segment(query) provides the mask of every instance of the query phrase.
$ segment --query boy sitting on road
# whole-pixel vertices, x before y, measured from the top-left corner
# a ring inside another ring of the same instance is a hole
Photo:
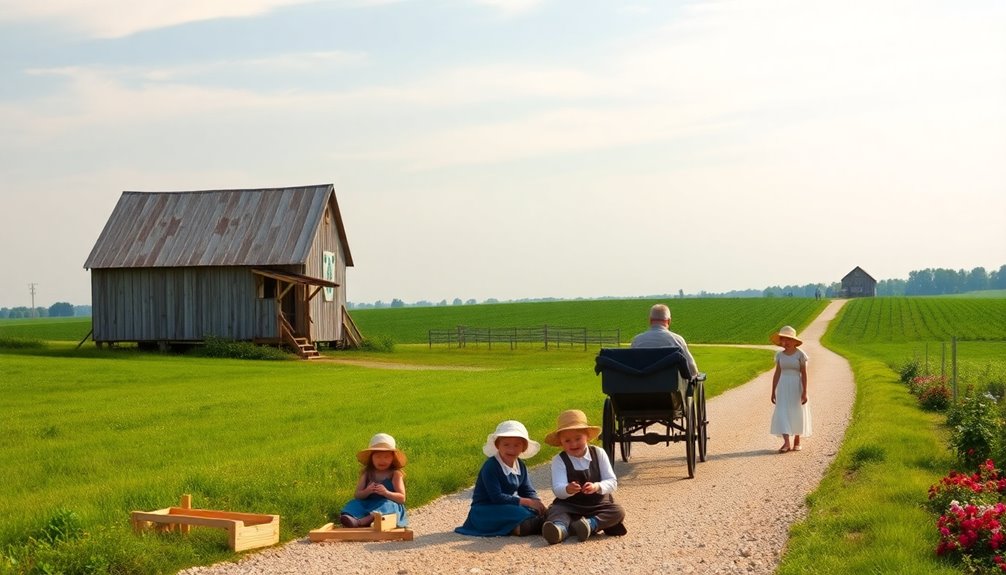
[[[623,535],[627,532],[622,522],[625,515],[624,509],[613,501],[611,494],[617,489],[617,480],[606,452],[587,443],[600,435],[600,427],[589,425],[585,414],[579,410],[566,410],[558,416],[556,429],[545,437],[545,443],[564,449],[552,459],[552,486],[556,499],[548,509],[545,523],[542,528],[542,535],[549,544],[561,543],[571,531],[581,542],[587,540],[591,534],[603,531],[607,535]]]

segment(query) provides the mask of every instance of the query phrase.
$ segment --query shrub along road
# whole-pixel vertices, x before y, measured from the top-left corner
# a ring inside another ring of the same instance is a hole
[[[773,365],[750,382],[707,401],[709,450],[707,461],[698,464],[694,480],[687,479],[683,444],[634,445],[629,463],[615,462],[620,487],[614,497],[627,509],[626,537],[593,536],[583,544],[574,539],[550,547],[541,537],[470,538],[452,533],[464,520],[470,501],[471,489],[446,496],[410,512],[410,523],[417,536],[413,542],[311,544],[304,539],[248,556],[237,563],[193,568],[181,572],[187,575],[273,574],[284,573],[396,574],[459,573],[720,573],[773,574],[785,545],[790,524],[805,516],[805,497],[816,487],[841,445],[855,397],[855,383],[847,361],[821,346],[820,338],[845,301],[834,301],[800,334],[809,357],[809,398],[813,419],[813,435],[804,439],[802,452],[776,453],[782,441],[768,433],[772,409],[770,398]],[[548,464],[531,469],[532,480],[546,504],[552,499]]]

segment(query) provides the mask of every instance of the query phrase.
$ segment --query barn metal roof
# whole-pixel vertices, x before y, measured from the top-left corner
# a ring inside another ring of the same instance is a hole
[[[329,201],[348,267],[353,264],[332,183],[312,186],[260,189],[153,192],[124,191],[84,265],[84,269],[155,267],[243,266],[304,265]]]

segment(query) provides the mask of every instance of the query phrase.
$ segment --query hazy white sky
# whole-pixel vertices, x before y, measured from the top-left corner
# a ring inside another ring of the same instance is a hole
[[[0,0],[0,207],[0,306],[30,305],[29,283],[36,283],[36,305],[90,303],[89,275],[83,264],[122,190],[163,191],[335,183],[355,263],[347,280],[350,301],[621,296],[742,289],[836,281],[858,264],[877,279],[906,278],[910,270],[934,267],[997,269],[1006,262],[1006,7],[1001,0],[608,2],[576,0],[241,0]]]

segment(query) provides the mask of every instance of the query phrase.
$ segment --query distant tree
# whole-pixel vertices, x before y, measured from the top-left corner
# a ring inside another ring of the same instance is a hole
[[[8,308],[4,307],[0,307],[0,319],[4,319],[8,318],[10,311]]]
[[[57,302],[48,307],[48,317],[73,317],[74,313],[74,306],[67,302]]]
[[[441,306],[447,306],[448,304],[447,300],[445,299],[443,299],[436,305]]]
[[[459,305],[463,305],[464,301],[459,298],[454,298],[452,305],[459,306]]]
[[[477,304],[477,302],[474,298],[470,298],[465,302],[467,306],[468,305],[473,305]]]
[[[485,300],[484,303],[489,304],[494,304],[499,303],[499,302],[497,298],[489,298]]]
[[[387,303],[386,305],[382,300],[378,300],[374,302],[374,308],[383,308],[387,307]]]
[[[390,306],[392,308],[401,308],[405,306],[405,304],[403,300],[396,298],[394,298],[391,303]]]
[[[987,272],[984,267],[977,267],[968,272],[965,284],[965,291],[977,291],[989,289],[989,277]]]
[[[877,284],[877,296],[901,296],[905,295],[905,291],[906,281],[899,279],[890,279],[886,280],[880,280]]]
[[[679,298],[683,299],[685,296],[683,289],[679,289],[678,294],[678,298]]]
[[[993,272],[995,278],[991,278],[990,287],[994,289],[1006,289],[1006,263],[999,268],[998,272]]]
[[[433,303],[427,300],[420,300],[416,302],[412,305],[419,307],[429,307],[434,305]]]

